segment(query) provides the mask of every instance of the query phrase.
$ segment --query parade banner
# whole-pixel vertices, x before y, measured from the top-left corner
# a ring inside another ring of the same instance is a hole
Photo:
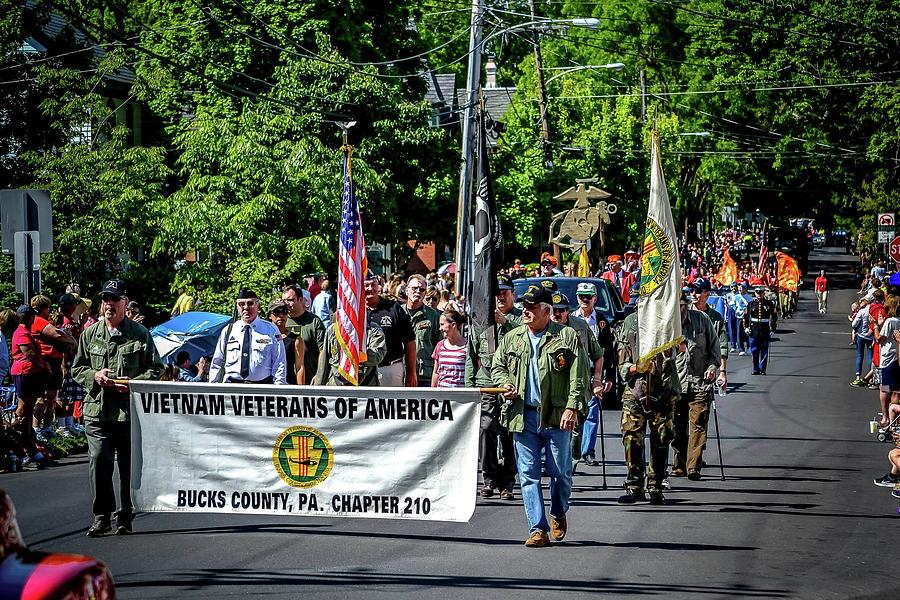
[[[480,398],[478,389],[284,386],[131,381],[132,485],[135,510],[153,512],[188,512],[408,519],[467,522],[475,510]]]
[[[681,273],[678,263],[678,244],[660,156],[658,133],[654,130],[652,135],[650,196],[641,259],[640,295],[637,304],[639,331],[638,341],[639,355],[636,368],[642,372],[646,371],[654,357],[677,346],[683,341],[679,301],[682,293],[681,282]]]

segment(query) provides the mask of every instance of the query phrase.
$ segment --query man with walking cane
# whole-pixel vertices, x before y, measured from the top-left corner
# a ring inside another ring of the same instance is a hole
[[[707,429],[717,367],[721,366],[720,340],[710,319],[704,311],[690,310],[684,302],[681,306],[682,321],[681,326],[685,347],[678,352],[676,361],[682,394],[676,404],[674,415],[673,466],[672,477],[682,477],[686,474],[689,480],[696,481],[701,479],[702,457],[707,441]]]

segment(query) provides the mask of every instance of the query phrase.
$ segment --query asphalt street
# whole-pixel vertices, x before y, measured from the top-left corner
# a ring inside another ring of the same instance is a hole
[[[16,501],[20,526],[27,541],[36,549],[91,554],[107,562],[121,598],[292,598],[309,595],[319,598],[512,598],[604,596],[612,598],[897,598],[899,590],[894,542],[899,521],[898,502],[871,481],[886,472],[888,444],[877,442],[867,427],[877,408],[876,391],[848,387],[854,371],[854,351],[849,345],[848,306],[856,296],[849,287],[851,258],[835,248],[811,256],[810,270],[826,267],[833,284],[828,315],[819,315],[808,278],[796,317],[780,324],[766,377],[750,376],[750,356],[732,356],[729,362],[731,393],[717,400],[726,481],[720,480],[719,459],[712,437],[701,482],[673,479],[666,507],[616,505],[624,474],[618,411],[604,411],[609,487],[603,490],[600,468],[580,468],[575,476],[568,539],[547,549],[525,549],[526,522],[520,501],[481,500],[469,524],[369,520],[215,515],[141,514],[135,522],[135,536],[86,539],[84,532],[91,522],[86,456],[76,456],[47,471],[1,475],[0,483]]]

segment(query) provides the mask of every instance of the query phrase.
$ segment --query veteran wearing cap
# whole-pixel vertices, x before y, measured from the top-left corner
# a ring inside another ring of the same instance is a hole
[[[106,283],[101,291],[101,303],[102,319],[85,329],[80,337],[72,369],[74,378],[85,390],[83,409],[89,452],[89,469],[93,499],[94,522],[87,532],[87,536],[96,538],[112,531],[111,516],[116,507],[113,481],[114,465],[118,466],[121,509],[116,513],[116,534],[131,534],[134,512],[130,494],[131,436],[128,387],[122,380],[137,379],[158,379],[163,367],[149,331],[142,325],[126,318],[125,311],[127,301],[124,282],[116,279]]]
[[[542,547],[564,538],[567,531],[567,516],[572,480],[572,431],[583,418],[586,408],[585,395],[587,359],[574,329],[551,321],[552,292],[541,286],[531,285],[519,300],[523,303],[523,325],[507,333],[500,342],[493,358],[492,379],[496,386],[505,389],[501,421],[512,432],[516,453],[517,467],[529,530],[525,545],[529,547]],[[550,478],[551,507],[549,524],[546,516],[541,486],[541,452],[546,454],[546,468]]]
[[[707,438],[707,429],[717,369],[724,369],[721,351],[723,345],[727,352],[727,338],[721,317],[717,312],[712,311],[719,319],[717,326],[706,312],[689,308],[682,303],[681,310],[684,348],[676,354],[676,362],[681,388],[681,394],[675,405],[674,417],[673,460],[672,476],[681,477],[685,475],[692,480],[699,480]],[[692,289],[692,296],[695,301],[698,297],[696,289]],[[723,376],[719,381],[726,382]]]
[[[274,324],[259,317],[260,302],[253,290],[243,289],[237,294],[236,305],[240,319],[227,327],[220,336],[216,345],[210,370],[209,382],[220,382],[286,385],[287,367],[284,347],[279,330]]]
[[[516,467],[512,436],[506,427],[500,425],[501,400],[497,394],[481,394],[481,414],[479,440],[479,459],[483,482],[480,493],[483,498],[492,498],[495,490],[499,491],[501,500],[512,500],[516,474]],[[493,356],[500,339],[510,331],[522,324],[522,311],[514,306],[515,299],[512,280],[508,275],[500,274],[497,279],[495,322],[492,326],[481,331],[469,331],[465,372],[465,387],[493,387],[491,376]]]

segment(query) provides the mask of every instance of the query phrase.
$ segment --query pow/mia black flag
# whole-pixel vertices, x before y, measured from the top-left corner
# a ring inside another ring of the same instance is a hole
[[[495,296],[499,292],[496,273],[503,260],[503,237],[489,170],[487,135],[483,105],[479,112],[477,136],[478,140],[477,150],[478,154],[477,187],[475,195],[474,242],[474,256],[473,275],[468,304],[471,323],[475,331],[479,331],[494,323]]]

